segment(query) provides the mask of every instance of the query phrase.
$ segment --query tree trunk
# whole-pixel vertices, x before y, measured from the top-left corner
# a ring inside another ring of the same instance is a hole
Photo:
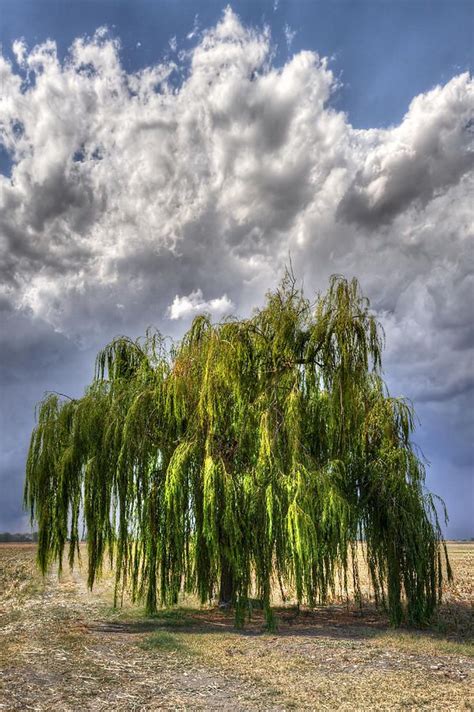
[[[231,568],[228,561],[225,557],[222,557],[221,562],[220,590],[219,593],[219,607],[229,607],[233,604],[234,584]]]

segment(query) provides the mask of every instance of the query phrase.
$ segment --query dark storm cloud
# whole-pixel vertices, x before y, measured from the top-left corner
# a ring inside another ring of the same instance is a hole
[[[0,531],[6,530],[15,531],[28,529],[28,517],[22,513],[22,499],[26,453],[36,404],[48,389],[54,388],[70,396],[76,396],[82,393],[84,381],[90,377],[92,354],[82,353],[74,342],[55,332],[50,325],[28,313],[8,308],[0,311],[0,398],[2,405],[0,412]]]

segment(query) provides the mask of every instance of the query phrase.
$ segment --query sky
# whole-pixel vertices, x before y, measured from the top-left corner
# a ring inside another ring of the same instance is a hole
[[[244,316],[263,303],[265,292],[277,284],[289,259],[308,296],[324,291],[333,272],[358,278],[386,332],[384,371],[391,393],[411,398],[420,420],[414,438],[429,462],[427,486],[445,500],[450,518],[447,537],[473,537],[474,402],[473,251],[474,84],[471,78],[474,6],[470,1],[249,0],[227,4],[213,1],[0,0],[0,531],[27,531],[30,525],[22,507],[25,458],[37,403],[48,389],[79,397],[92,375],[95,353],[116,334],[140,335],[149,324],[178,339],[199,311],[209,311],[216,320],[230,312]]]

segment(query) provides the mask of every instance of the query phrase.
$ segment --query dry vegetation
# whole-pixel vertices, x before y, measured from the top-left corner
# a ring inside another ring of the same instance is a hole
[[[35,547],[31,545],[0,545],[0,710],[197,710],[201,709],[254,710],[312,709],[317,710],[474,710],[474,699],[470,690],[472,659],[473,544],[452,543],[449,547],[456,580],[446,593],[446,602],[432,626],[425,630],[390,629],[384,616],[367,604],[361,610],[336,602],[329,608],[299,612],[292,607],[280,608],[278,633],[262,633],[262,613],[257,610],[243,632],[234,630],[232,613],[194,608],[191,601],[184,601],[182,606],[150,618],[126,603],[119,613],[111,608],[112,594],[110,580],[106,575],[91,595],[86,589],[84,571],[65,572],[59,582],[54,572],[43,581],[35,568]]]

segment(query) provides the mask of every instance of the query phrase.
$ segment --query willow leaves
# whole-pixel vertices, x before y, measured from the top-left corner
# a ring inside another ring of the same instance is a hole
[[[268,294],[266,305],[247,320],[230,319],[214,325],[207,316],[198,316],[184,339],[167,349],[159,333],[149,332],[143,340],[117,338],[98,355],[95,378],[81,399],[70,401],[51,393],[41,402],[27,462],[25,501],[39,527],[38,561],[43,571],[68,548],[71,566],[78,548],[81,512],[87,532],[89,583],[91,587],[107,552],[116,568],[117,595],[128,584],[135,598],[144,598],[148,610],[176,602],[181,591],[196,591],[203,602],[216,597],[235,606],[240,621],[252,594],[262,598],[268,622],[272,622],[271,597],[276,582],[294,592],[298,602],[326,602],[338,581],[358,587],[357,541],[363,541],[366,563],[377,601],[388,609],[392,622],[422,622],[431,615],[440,598],[442,537],[432,497],[424,488],[425,470],[411,443],[414,416],[410,403],[390,397],[381,377],[382,331],[356,281],[333,276],[328,291],[311,306],[288,273],[277,290]]]

